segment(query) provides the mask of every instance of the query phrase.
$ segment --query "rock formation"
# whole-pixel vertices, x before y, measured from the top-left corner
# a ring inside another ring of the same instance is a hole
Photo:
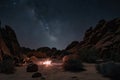
[[[90,27],[85,33],[85,37],[84,35],[83,41],[81,41],[73,47],[68,50],[69,49],[65,49],[73,53],[75,53],[80,52],[78,51],[82,48],[89,48],[94,47],[99,50],[101,58],[102,57],[106,57],[110,58],[111,56],[111,59],[114,55],[114,58],[119,57],[120,57],[120,20],[119,18],[115,18],[117,19],[114,19],[110,21],[100,20],[96,26],[97,27],[92,28],[94,27]],[[69,45],[67,48],[70,47]],[[73,44],[72,42],[71,46]]]
[[[2,58],[3,55],[7,55],[12,56],[12,55],[16,56],[19,55],[20,51],[20,46],[17,40],[16,35],[14,31],[10,26],[6,25],[5,27],[1,27],[1,21],[0,24],[0,57]]]

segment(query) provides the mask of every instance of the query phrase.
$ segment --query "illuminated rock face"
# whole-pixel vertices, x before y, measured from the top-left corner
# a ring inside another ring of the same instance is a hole
[[[17,40],[16,35],[14,31],[10,26],[6,25],[5,27],[1,27],[1,23],[0,26],[0,56],[3,56],[4,54],[12,56],[13,55],[18,55],[20,51],[20,46]]]

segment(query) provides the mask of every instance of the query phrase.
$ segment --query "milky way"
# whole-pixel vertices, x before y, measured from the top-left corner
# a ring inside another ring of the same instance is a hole
[[[82,40],[85,30],[92,26],[94,27],[96,24],[100,19],[104,19],[109,20],[120,16],[120,5],[119,7],[120,1],[118,0],[0,0],[0,18],[2,22],[2,27],[5,24],[11,25],[11,26],[15,31],[17,35],[19,41],[22,47],[23,46],[24,46],[32,48],[37,48],[45,46],[51,47],[55,47],[61,49],[65,48],[71,41],[78,40],[78,41]]]

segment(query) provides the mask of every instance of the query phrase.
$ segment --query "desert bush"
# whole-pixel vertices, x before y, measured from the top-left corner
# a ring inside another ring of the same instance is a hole
[[[86,70],[82,67],[84,67],[80,60],[81,59],[79,59],[73,55],[68,55],[67,57],[66,55],[63,59],[63,65],[62,65],[64,70],[69,71],[76,72],[82,71]]]
[[[7,74],[11,74],[15,72],[15,67],[14,63],[12,59],[7,59],[9,60],[4,60],[0,62],[0,72],[3,73]]]
[[[99,54],[97,49],[93,48],[83,48],[85,49],[80,49],[78,54],[81,60],[82,61],[90,63],[95,63],[98,58],[99,60]]]

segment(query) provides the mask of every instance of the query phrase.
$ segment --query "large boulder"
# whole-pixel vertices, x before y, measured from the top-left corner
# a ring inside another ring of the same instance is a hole
[[[28,64],[26,71],[29,72],[34,72],[38,71],[38,65],[33,63],[29,63],[31,64]]]
[[[108,77],[112,80],[120,80],[120,63],[108,62],[104,63],[98,64],[96,66],[97,71],[101,74],[106,77]]]
[[[42,74],[38,72],[37,72],[33,74],[32,77],[33,78],[43,77],[42,76]]]
[[[79,58],[76,57],[78,56],[71,55],[67,55],[69,56],[65,56],[63,59],[63,65],[62,66],[64,70],[74,72],[78,72],[86,70],[82,67],[84,67]]]
[[[108,63],[97,64],[96,67],[97,71],[104,76],[110,76],[111,70],[114,68],[115,64],[116,63],[110,62],[106,62]]]
[[[5,25],[5,27],[1,27],[1,21],[0,24],[0,57],[3,58],[3,55],[15,56],[19,56],[20,54],[19,55],[20,51],[20,46],[17,39],[15,31],[8,25]]]
[[[4,26],[6,27],[0,28],[0,35],[2,44],[0,46],[2,46],[1,49],[3,52],[9,54],[7,53],[16,55],[19,55],[15,53],[19,53],[20,50],[20,46],[17,39],[15,32],[10,26],[6,25]]]

